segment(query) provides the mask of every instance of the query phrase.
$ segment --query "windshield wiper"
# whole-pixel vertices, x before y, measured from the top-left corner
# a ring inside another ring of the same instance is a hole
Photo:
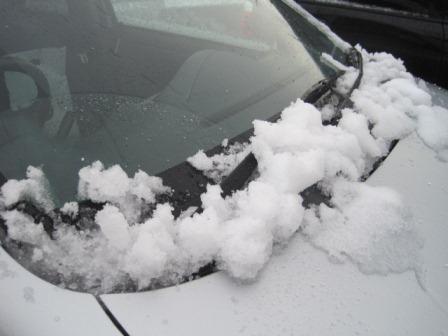
[[[352,48],[347,55],[347,60],[348,64],[358,69],[358,75],[352,86],[346,94],[337,93],[333,88],[337,79],[344,73],[340,71],[335,75],[327,79],[322,80],[315,85],[304,95],[303,100],[306,102],[314,105],[318,102],[320,98],[330,91],[341,98],[335,108],[335,115],[328,123],[337,125],[342,115],[341,111],[345,108],[353,105],[350,98],[354,90],[358,88],[361,82],[363,75],[363,62],[361,53],[357,49]],[[253,153],[249,153],[243,160],[220,184],[223,196],[229,196],[235,191],[241,189],[251,177],[257,168],[258,163]],[[320,193],[319,189],[315,186],[311,186],[302,193],[304,197],[304,205],[318,202],[327,202],[327,197]],[[281,114],[279,113],[268,120],[274,122],[278,120]]]
[[[249,153],[231,173],[221,182],[220,186],[224,197],[230,195],[235,191],[241,189],[250,178],[256,169],[258,164],[258,163],[253,153]],[[327,92],[328,92],[335,82],[343,73],[339,73],[331,78],[320,81],[315,85],[304,95],[303,100],[308,103],[314,104],[316,102]],[[268,120],[274,122],[280,118],[281,112]]]

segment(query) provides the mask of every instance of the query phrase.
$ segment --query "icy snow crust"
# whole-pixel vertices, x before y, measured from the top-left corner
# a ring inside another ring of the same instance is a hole
[[[323,114],[314,107],[299,100],[284,110],[278,122],[254,121],[254,134],[249,144],[228,147],[225,153],[209,158],[202,151],[188,160],[218,182],[251,150],[259,163],[257,176],[243,189],[223,199],[219,185],[210,185],[202,196],[203,212],[184,214],[174,219],[170,204],[155,204],[157,195],[170,192],[160,178],[149,176],[140,170],[131,178],[118,166],[106,168],[98,161],[79,171],[79,198],[107,204],[94,217],[98,231],[79,231],[67,225],[57,224],[52,240],[45,234],[42,224],[34,224],[31,217],[9,207],[21,200],[27,200],[48,213],[54,208],[42,169],[30,167],[24,180],[10,180],[1,188],[0,209],[11,238],[34,245],[33,262],[40,262],[47,268],[61,275],[61,286],[95,292],[109,292],[132,282],[140,289],[155,284],[173,284],[214,260],[218,268],[239,279],[254,279],[267,263],[276,245],[284,245],[297,232],[306,236],[313,245],[328,252],[332,260],[354,262],[362,272],[384,274],[390,272],[419,271],[419,251],[422,244],[411,216],[397,193],[389,189],[369,186],[359,181],[371,168],[373,162],[387,154],[391,141],[402,138],[414,131],[443,159],[448,159],[448,110],[433,105],[424,85],[406,72],[402,62],[385,53],[371,54],[361,50],[364,58],[364,76],[360,86],[353,94],[354,108],[343,110],[339,126],[323,126]],[[331,197],[330,206],[323,204],[304,209],[299,192],[317,183]],[[357,76],[356,69],[349,69],[337,84],[339,92],[347,91]],[[75,218],[79,210],[76,203],[68,203],[60,211]],[[325,106],[327,119],[334,112],[331,106]],[[152,217],[144,220],[148,207],[152,207]]]

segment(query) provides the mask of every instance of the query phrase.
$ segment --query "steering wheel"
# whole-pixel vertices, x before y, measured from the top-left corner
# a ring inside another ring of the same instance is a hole
[[[35,117],[39,124],[42,125],[53,116],[53,112],[51,102],[51,96],[49,83],[45,75],[38,67],[31,63],[24,60],[12,57],[2,57],[0,60],[0,117],[5,114],[12,114],[16,115],[21,114],[26,114],[31,117]],[[5,72],[16,72],[24,74],[30,77],[35,83],[37,90],[37,96],[31,105],[25,108],[22,108],[17,111],[11,111],[11,108],[9,98],[9,93],[5,81]]]

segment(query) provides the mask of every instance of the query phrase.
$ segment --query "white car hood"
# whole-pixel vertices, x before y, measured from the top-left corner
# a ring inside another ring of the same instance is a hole
[[[367,182],[371,185],[391,187],[400,192],[415,217],[420,232],[424,239],[423,260],[424,276],[419,280],[413,272],[384,275],[368,275],[361,273],[353,263],[338,264],[331,261],[326,253],[314,247],[298,233],[287,247],[274,257],[256,282],[244,284],[236,282],[221,272],[175,287],[141,293],[102,295],[102,299],[119,322],[130,335],[269,335],[440,335],[448,331],[448,172],[448,164],[437,159],[435,153],[423,144],[414,133],[400,142],[388,158]]]

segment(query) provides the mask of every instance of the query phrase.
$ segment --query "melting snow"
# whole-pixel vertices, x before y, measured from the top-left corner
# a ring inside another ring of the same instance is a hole
[[[418,271],[420,257],[418,252],[423,243],[416,233],[413,220],[408,211],[404,206],[399,195],[389,188],[372,187],[362,183],[339,180],[332,185],[332,209],[324,204],[306,211],[304,233],[316,245],[324,249],[334,258],[339,261],[351,260],[355,262],[363,272],[386,274],[390,272],[402,272],[408,270]]]
[[[442,158],[448,158],[448,110],[434,105],[424,86],[407,73],[401,61],[383,53],[372,54],[362,51],[364,62],[364,76],[360,86],[353,94],[354,107],[342,110],[342,118],[338,126],[323,126],[322,113],[313,106],[299,100],[284,110],[278,122],[254,121],[254,134],[249,144],[229,146],[224,153],[209,158],[201,151],[188,161],[217,182],[229,173],[250,150],[254,153],[259,164],[257,177],[243,189],[223,199],[219,185],[210,185],[202,196],[203,212],[197,213],[187,212],[175,219],[170,204],[155,204],[157,195],[171,192],[159,179],[140,171],[130,178],[118,165],[106,168],[98,161],[80,170],[79,198],[107,204],[93,219],[98,231],[78,231],[73,227],[57,224],[53,241],[47,237],[41,224],[36,225],[31,217],[7,208],[20,200],[27,200],[49,213],[53,208],[47,182],[42,169],[29,167],[25,181],[10,180],[1,189],[1,216],[5,219],[10,237],[36,245],[32,259],[42,262],[50,269],[63,275],[62,285],[74,288],[78,286],[91,291],[110,291],[131,280],[141,288],[155,281],[171,282],[190,275],[211,261],[234,277],[253,280],[269,260],[274,245],[286,243],[299,230],[314,244],[339,261],[349,260],[357,264],[362,271],[384,273],[418,270],[420,242],[412,218],[398,195],[390,189],[371,187],[357,181],[370,170],[373,162],[385,154],[393,140],[402,138],[414,131]],[[331,207],[324,204],[305,210],[299,193],[317,182],[331,197]],[[349,68],[337,83],[339,91],[347,91],[356,77],[356,69]],[[68,203],[60,211],[75,218],[79,210],[76,203]],[[152,218],[143,219],[149,208],[152,212]]]

